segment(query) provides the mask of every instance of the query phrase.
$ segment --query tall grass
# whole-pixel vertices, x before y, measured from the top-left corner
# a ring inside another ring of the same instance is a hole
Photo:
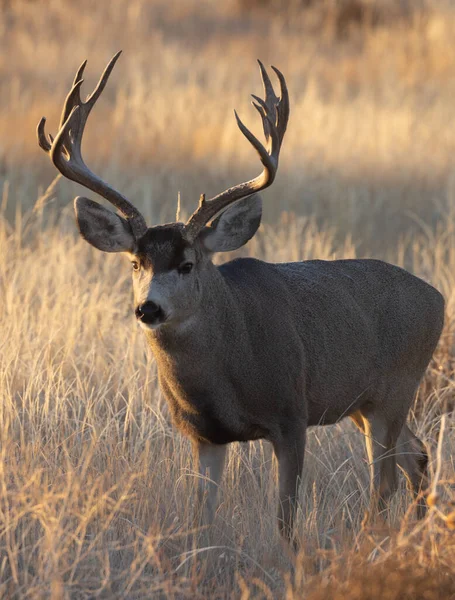
[[[344,585],[347,572],[373,562],[372,580],[382,585],[381,565],[398,561],[400,573],[410,563],[440,581],[439,570],[455,575],[446,554],[454,549],[448,525],[436,510],[449,514],[450,489],[442,482],[438,489],[442,495],[426,523],[415,529],[409,512],[410,499],[403,485],[393,502],[387,527],[361,526],[368,503],[369,476],[362,437],[348,421],[330,428],[315,428],[310,432],[298,527],[303,550],[295,565],[295,579],[289,579],[292,560],[281,546],[276,526],[275,465],[267,443],[233,444],[222,486],[222,498],[209,548],[193,545],[191,519],[195,478],[188,442],[172,429],[166,405],[157,386],[155,364],[133,319],[129,264],[121,256],[100,254],[74,235],[68,214],[57,224],[45,224],[38,212],[18,215],[13,226],[3,219],[0,231],[0,292],[2,299],[0,365],[0,594],[6,598],[61,598],[236,597],[281,596],[298,597],[315,589],[316,598],[332,597],[334,584]],[[452,336],[455,261],[450,227],[430,244],[424,234],[394,255],[398,264],[406,253],[418,272],[447,293],[448,313],[441,344],[424,382],[410,425],[430,446],[434,471],[442,416],[453,399]],[[357,253],[350,239],[339,247],[334,232],[322,231],[310,220],[285,214],[277,226],[265,225],[244,252],[272,259],[353,257]],[[441,482],[453,479],[454,431],[452,418],[446,424],[439,458]]]

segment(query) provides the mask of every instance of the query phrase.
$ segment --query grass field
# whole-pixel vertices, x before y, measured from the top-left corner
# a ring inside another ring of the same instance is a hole
[[[455,426],[454,422],[455,232],[455,130],[452,126],[455,85],[455,6],[450,2],[372,2],[367,12],[355,12],[363,1],[291,2],[282,10],[278,3],[140,0],[99,2],[15,1],[0,3],[0,181],[2,185],[0,233],[0,598],[269,598],[425,600],[455,598]],[[107,60],[119,47],[125,50],[109,86],[89,122],[84,150],[88,164],[136,202],[151,222],[173,219],[179,190],[186,213],[192,210],[201,191],[211,195],[258,172],[257,159],[236,128],[232,108],[258,133],[257,115],[248,107],[248,93],[261,91],[255,58],[274,64],[285,73],[291,93],[292,113],[276,184],[264,194],[265,222],[243,253],[274,261],[373,255],[403,266],[437,286],[447,299],[446,323],[441,341],[417,397],[409,424],[429,446],[435,495],[427,520],[415,524],[404,482],[393,502],[386,524],[366,521],[369,479],[362,437],[349,422],[310,431],[298,526],[302,549],[296,560],[283,549],[276,528],[275,464],[268,444],[233,445],[222,486],[222,501],[212,533],[213,547],[195,546],[190,529],[195,480],[188,442],[176,433],[157,385],[155,363],[133,318],[129,261],[94,251],[76,235],[70,199],[81,189],[58,178],[35,141],[35,125],[43,114],[54,132],[60,107],[78,64],[89,57],[87,89],[92,86]]]

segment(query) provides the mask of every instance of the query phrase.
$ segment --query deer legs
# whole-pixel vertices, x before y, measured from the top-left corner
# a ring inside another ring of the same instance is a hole
[[[388,501],[398,487],[398,477],[396,461],[396,445],[401,427],[401,422],[398,427],[388,423],[382,415],[373,414],[365,419],[366,448],[370,464],[371,477],[370,484],[370,490],[371,508],[373,511],[377,505],[380,513],[386,509]]]
[[[274,451],[278,462],[279,488],[279,499],[278,518],[280,533],[287,541],[291,542],[293,537],[293,532],[298,502],[298,490],[302,474],[306,436],[306,426],[303,426],[294,433],[273,442]]]
[[[413,495],[417,497],[420,493],[428,484],[427,473],[428,455],[424,444],[405,424],[400,434],[397,445],[397,461],[398,465],[405,475],[408,482],[408,487]],[[417,505],[417,518],[420,519],[425,516],[427,507],[425,502],[422,498]]]
[[[416,436],[412,432],[403,420],[395,418],[393,421],[389,420],[382,414],[370,413],[363,414],[359,411],[349,416],[365,435],[367,451],[371,470],[371,500],[372,506],[377,503],[379,511],[383,511],[390,497],[398,488],[397,465],[403,471],[408,481],[408,487],[416,498],[427,482],[427,468],[428,456],[423,442]],[[420,520],[425,514],[426,510],[426,504],[422,500],[417,506],[417,516]]]
[[[302,473],[306,435],[306,426],[302,426],[291,435],[283,436],[273,442],[274,451],[278,462],[279,480],[279,498],[278,521],[281,535],[290,543],[293,537],[293,531],[297,508],[298,490]],[[218,502],[218,493],[226,456],[227,446],[223,445],[207,444],[196,441],[193,444],[194,457],[199,475],[197,493],[196,525],[208,526],[213,522]]]
[[[198,523],[204,526],[210,525],[213,521],[217,506],[219,485],[223,472],[227,447],[226,445],[222,445],[210,444],[194,441],[193,446],[194,457],[199,475],[197,490],[197,507],[196,514]]]

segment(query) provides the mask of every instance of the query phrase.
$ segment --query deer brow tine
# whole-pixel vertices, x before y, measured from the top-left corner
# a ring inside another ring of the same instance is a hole
[[[38,124],[36,132],[37,132],[37,136],[39,145],[44,151],[48,153],[51,149],[51,145],[46,137],[45,128],[46,118],[42,117]]]

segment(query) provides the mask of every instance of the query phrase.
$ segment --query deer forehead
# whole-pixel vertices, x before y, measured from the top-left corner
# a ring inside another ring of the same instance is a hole
[[[151,227],[138,241],[136,255],[141,261],[143,268],[149,269],[155,273],[163,273],[177,268],[184,262],[195,258],[195,253],[193,249],[183,236],[182,229],[179,224],[174,224]]]

